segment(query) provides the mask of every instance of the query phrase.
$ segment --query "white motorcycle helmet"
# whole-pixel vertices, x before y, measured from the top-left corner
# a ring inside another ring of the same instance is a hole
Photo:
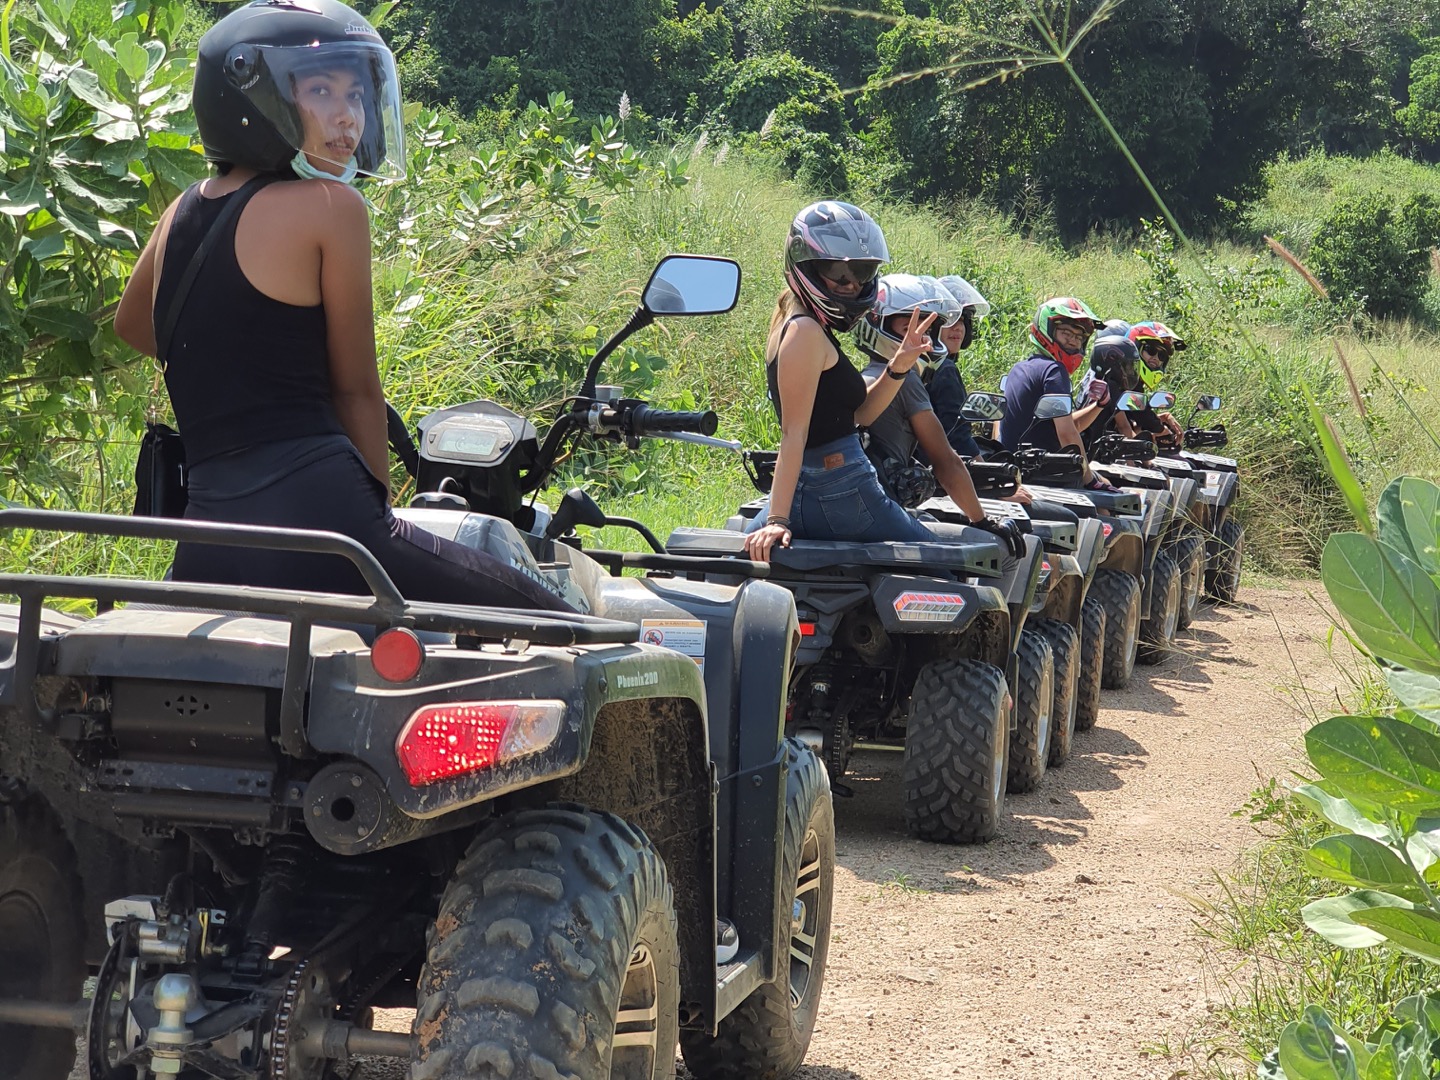
[[[926,366],[939,363],[949,354],[938,333],[941,327],[950,325],[961,317],[962,305],[935,277],[898,273],[883,276],[879,279],[875,303],[856,324],[852,332],[862,349],[888,363],[896,356],[904,340],[904,329],[897,335],[887,328],[888,319],[897,315],[908,315],[916,311],[936,316],[927,331],[932,347],[917,363],[917,368],[923,371]]]

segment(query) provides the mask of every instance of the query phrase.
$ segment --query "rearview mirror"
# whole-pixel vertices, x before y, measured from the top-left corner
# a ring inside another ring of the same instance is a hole
[[[1201,395],[1196,402],[1195,409],[1198,411],[1219,411],[1222,406],[1222,399],[1217,395]]]
[[[1116,403],[1117,410],[1125,412],[1136,412],[1145,411],[1149,406],[1146,396],[1142,393],[1134,391],[1128,391],[1120,395]]]
[[[1151,408],[1160,409],[1168,409],[1174,406],[1176,399],[1174,393],[1163,391],[1157,391],[1150,395],[1148,403]]]
[[[1068,394],[1047,394],[1041,396],[1036,405],[1033,416],[1038,420],[1046,420],[1070,415],[1074,412],[1072,400]]]
[[[650,278],[642,297],[643,307],[653,315],[704,315],[724,313],[733,309],[738,299],[741,267],[734,260],[719,257],[687,255],[670,255],[661,260]]]
[[[1006,400],[1003,394],[976,392],[969,395],[961,409],[961,419],[971,422],[997,421],[1005,416]]]

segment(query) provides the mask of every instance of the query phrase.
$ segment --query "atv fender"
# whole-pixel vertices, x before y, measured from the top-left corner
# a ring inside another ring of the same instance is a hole
[[[783,734],[790,673],[799,632],[794,598],[788,590],[765,581],[748,580],[736,585],[662,577],[609,579],[602,592],[607,617],[640,623],[643,641],[651,631],[679,629],[697,667],[703,665],[708,721],[708,752],[715,765],[714,832],[718,860],[702,882],[714,903],[735,923],[742,942],[761,944],[761,967],[748,969],[755,982],[743,982],[744,975],[728,981],[716,1001],[713,933],[700,934],[693,944],[682,940],[682,975],[691,1007],[686,1027],[698,1027],[725,1014],[761,982],[776,980],[789,962],[790,913],[776,911],[781,867],[787,773]],[[667,861],[679,904],[681,891],[693,887],[678,871],[690,853],[672,852],[651,832]],[[685,965],[704,969],[692,984]],[[694,923],[703,929],[713,926],[713,918]]]
[[[1142,520],[1135,518],[1099,518],[1105,550],[1098,568],[1119,570],[1132,576],[1139,582],[1143,579],[1145,564],[1145,549]]]

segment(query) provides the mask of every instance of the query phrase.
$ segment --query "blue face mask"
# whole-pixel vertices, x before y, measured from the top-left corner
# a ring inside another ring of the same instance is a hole
[[[300,150],[291,161],[291,167],[300,179],[326,179],[352,185],[357,175],[358,169],[354,158],[344,167],[344,171],[338,174],[319,169],[312,165],[304,152]]]

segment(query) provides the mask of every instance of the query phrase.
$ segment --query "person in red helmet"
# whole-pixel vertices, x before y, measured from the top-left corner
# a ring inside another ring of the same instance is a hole
[[[999,424],[998,441],[1009,451],[1026,442],[1054,452],[1071,445],[1083,454],[1082,431],[1096,419],[1109,397],[1103,379],[1091,384],[1090,398],[1071,414],[1050,419],[1035,419],[1035,409],[1044,395],[1072,395],[1072,377],[1084,362],[1086,342],[1102,324],[1088,306],[1076,298],[1059,297],[1041,303],[1030,329],[1031,355],[1014,366],[1001,383],[1006,399],[1006,414]]]

